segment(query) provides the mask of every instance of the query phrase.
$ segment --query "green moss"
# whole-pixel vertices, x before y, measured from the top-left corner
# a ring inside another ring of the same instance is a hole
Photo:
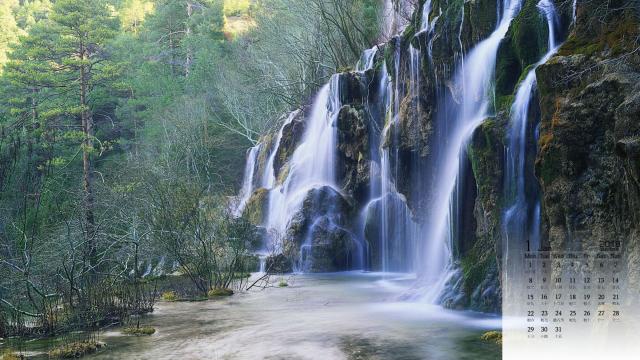
[[[210,290],[207,294],[208,298],[225,297],[232,296],[234,293],[234,291],[230,289],[226,288],[215,288]]]
[[[521,72],[522,67],[512,45],[511,38],[507,37],[501,43],[498,52],[496,66],[496,75],[495,88],[496,96],[501,96],[511,94],[513,93],[518,76]]]
[[[489,342],[493,342],[497,344],[502,344],[502,332],[498,331],[489,331],[485,333],[481,336],[481,340]]]
[[[164,301],[171,302],[177,301],[179,298],[176,292],[174,291],[167,291],[163,293],[162,293],[160,298]]]
[[[60,346],[48,352],[49,357],[54,358],[61,358],[65,359],[72,358],[79,358],[86,355],[93,353],[106,346],[104,343],[94,341],[85,341],[75,342]]]
[[[500,96],[496,97],[495,104],[495,106],[496,112],[507,111],[510,109],[513,103],[515,96],[513,95],[503,95],[505,96]]]
[[[144,336],[148,336],[152,335],[156,332],[155,328],[147,326],[142,326],[144,327],[128,327],[122,330],[122,333],[126,335]]]
[[[493,255],[493,252],[488,253],[481,250],[476,244],[467,255],[462,258],[460,262],[463,276],[463,287],[467,296],[470,296],[475,288],[483,281],[490,267],[495,261],[495,256],[488,256],[488,254]]]
[[[636,48],[636,40],[640,33],[636,17],[631,12],[625,12],[615,19],[610,19],[597,36],[587,32],[576,31],[571,34],[558,51],[558,54],[565,56],[576,54],[581,54],[587,56],[593,56],[607,49],[611,49],[611,55],[616,56]]]
[[[558,51],[558,55],[566,56],[576,54],[583,54],[581,55],[591,56],[603,50],[605,44],[597,42],[592,42],[596,39],[589,40],[578,36],[573,32],[560,48]]]
[[[268,204],[268,200],[269,192],[267,189],[261,188],[255,191],[250,198],[247,203],[244,210],[243,215],[250,223],[257,226],[262,224]]]

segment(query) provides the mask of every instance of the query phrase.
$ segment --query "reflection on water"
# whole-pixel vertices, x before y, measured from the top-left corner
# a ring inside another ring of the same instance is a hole
[[[157,333],[150,337],[123,337],[116,331],[107,331],[102,337],[109,349],[88,358],[95,359],[346,359],[446,359],[465,360],[499,359],[501,355],[499,345],[482,342],[479,338],[484,331],[500,327],[500,320],[472,313],[448,311],[428,304],[400,302],[396,300],[412,284],[413,278],[402,274],[351,273],[300,275],[288,279],[289,287],[264,289],[213,301],[185,303],[160,303],[155,312],[144,321],[157,328]]]

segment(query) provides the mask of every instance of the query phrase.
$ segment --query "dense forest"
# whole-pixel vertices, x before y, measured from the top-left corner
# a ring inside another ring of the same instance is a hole
[[[326,1],[268,0],[7,0],[0,3],[0,237],[0,336],[60,333],[73,328],[96,326],[152,309],[158,278],[176,271],[187,280],[188,292],[205,295],[213,289],[239,286],[236,277],[257,267],[250,252],[256,229],[245,220],[231,215],[228,205],[240,182],[246,149],[255,144],[260,136],[278,125],[283,114],[304,103],[331,74],[356,62],[362,50],[379,40],[377,0]]]

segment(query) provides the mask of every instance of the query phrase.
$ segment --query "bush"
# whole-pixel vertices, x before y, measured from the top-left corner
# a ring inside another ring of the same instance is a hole
[[[123,329],[122,333],[126,335],[145,336],[153,335],[156,331],[155,328],[148,326],[139,327],[131,326],[133,327],[128,327],[124,329]]]
[[[176,301],[178,300],[178,296],[175,291],[167,291],[162,293],[161,298],[163,301],[172,302]]]
[[[279,284],[277,285],[280,287],[287,287],[290,285],[284,280],[280,280]]]
[[[100,342],[94,341],[79,341],[60,346],[48,352],[49,357],[54,358],[61,358],[65,359],[82,357],[82,356],[93,353],[106,346],[106,344]]]
[[[216,289],[211,289],[207,294],[209,298],[230,296],[234,294],[234,291],[230,289],[226,288],[214,288]]]

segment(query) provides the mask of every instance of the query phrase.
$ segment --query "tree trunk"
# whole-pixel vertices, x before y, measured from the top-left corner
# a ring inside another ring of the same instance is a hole
[[[187,13],[187,19],[185,33],[185,38],[187,42],[186,46],[187,46],[186,56],[184,68],[185,76],[188,77],[190,72],[190,68],[193,60],[193,53],[191,45],[189,42],[191,33],[190,20],[193,13],[193,5],[191,1],[187,1],[186,9]]]
[[[83,181],[84,201],[85,233],[85,243],[87,247],[87,255],[89,262],[91,274],[96,271],[95,267],[97,262],[97,244],[95,218],[94,210],[95,206],[95,202],[93,190],[94,186],[93,171],[93,162],[91,153],[93,148],[93,119],[87,103],[88,81],[87,66],[83,63],[80,67],[80,99],[82,128],[84,135],[84,139],[82,148],[83,154]],[[86,50],[81,44],[80,54],[83,62],[87,59]]]

